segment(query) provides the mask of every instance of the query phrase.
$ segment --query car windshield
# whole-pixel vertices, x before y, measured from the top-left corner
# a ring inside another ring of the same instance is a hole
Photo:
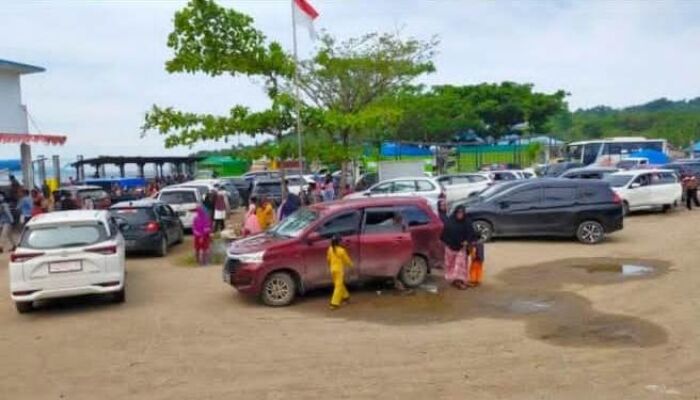
[[[189,204],[197,202],[194,192],[187,190],[189,191],[170,191],[162,192],[159,197],[159,200],[168,204]]]
[[[616,187],[617,188],[625,186],[633,177],[633,175],[616,175],[612,174],[614,175],[609,175],[605,177],[604,176],[604,181],[608,182],[612,187]]]
[[[110,210],[110,215],[116,218],[120,218],[126,221],[130,225],[139,225],[144,223],[155,219],[154,211],[150,208],[117,208]]]
[[[94,223],[82,223],[54,225],[28,226],[24,232],[19,247],[37,249],[52,249],[88,246],[106,240],[107,234],[103,225],[96,222]]]
[[[297,237],[313,222],[318,218],[318,212],[306,208],[302,208],[295,212],[273,227],[270,231],[272,233],[280,236],[291,237]]]
[[[281,189],[281,184],[276,182],[269,183],[258,183],[255,188],[255,192],[258,194],[281,194],[282,190]]]

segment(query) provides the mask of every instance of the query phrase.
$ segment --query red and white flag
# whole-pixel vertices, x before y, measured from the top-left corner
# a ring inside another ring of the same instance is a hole
[[[320,15],[307,0],[292,0],[293,6],[294,20],[296,24],[306,27],[312,40],[316,38],[316,34],[313,23],[315,19]]]

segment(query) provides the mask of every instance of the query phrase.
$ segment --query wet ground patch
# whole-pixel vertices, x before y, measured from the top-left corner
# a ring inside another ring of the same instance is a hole
[[[461,291],[447,285],[438,274],[434,274],[424,287],[409,291],[397,291],[380,284],[351,287],[352,303],[336,311],[327,310],[330,290],[314,291],[301,299],[295,308],[302,311],[323,314],[333,318],[359,320],[388,325],[415,325],[487,318],[517,320],[525,323],[525,332],[529,337],[555,345],[575,347],[647,347],[664,343],[667,339],[666,331],[653,323],[634,317],[607,313],[594,308],[585,297],[565,290],[567,284],[602,285],[621,283],[627,280],[648,279],[660,276],[668,271],[669,264],[659,260],[646,260],[595,258],[588,259],[574,258],[506,270],[479,288]]]

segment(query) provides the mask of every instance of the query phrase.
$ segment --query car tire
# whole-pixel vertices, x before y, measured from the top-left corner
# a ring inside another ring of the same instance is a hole
[[[597,244],[604,240],[605,235],[605,231],[603,227],[599,222],[591,220],[587,220],[580,223],[577,229],[576,234],[577,239],[582,243],[587,244]]]
[[[671,210],[672,206],[671,204],[666,204],[662,206],[661,212],[663,213],[667,213]]]
[[[493,236],[493,226],[490,222],[483,220],[477,220],[473,222],[473,228],[481,237],[482,242],[487,242],[492,240]]]
[[[167,255],[168,247],[168,242],[167,237],[163,236],[161,239],[158,249],[156,251],[156,255],[159,257],[164,257]]]
[[[33,303],[32,301],[17,301],[19,302],[15,302],[16,309],[18,313],[23,314],[28,313],[34,310]]]
[[[413,255],[411,259],[400,270],[398,278],[406,287],[413,288],[423,284],[427,278],[429,271],[428,264],[425,258],[419,255]]]
[[[297,287],[295,279],[288,272],[277,272],[269,275],[265,280],[262,286],[261,298],[263,303],[269,306],[277,307],[286,306],[292,303],[296,297]]]
[[[622,209],[623,215],[624,216],[628,216],[630,212],[630,210],[629,203],[625,201],[624,200]]]
[[[115,303],[124,303],[126,300],[126,286],[124,286],[121,290],[112,294],[112,301]]]

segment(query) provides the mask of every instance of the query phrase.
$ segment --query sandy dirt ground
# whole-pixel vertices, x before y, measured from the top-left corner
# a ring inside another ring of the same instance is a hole
[[[636,215],[626,219],[624,230],[611,236],[606,243],[593,247],[562,240],[503,240],[487,245],[486,286],[464,292],[444,287],[436,275],[439,293],[422,290],[406,295],[374,286],[352,289],[353,303],[335,313],[327,310],[328,290],[310,294],[291,307],[272,309],[243,297],[222,282],[220,266],[197,268],[176,265],[191,248],[188,241],[165,259],[142,257],[128,259],[128,301],[121,306],[90,298],[48,303],[29,315],[18,315],[8,296],[5,255],[1,262],[5,275],[0,284],[0,399],[386,399],[698,399],[700,390],[700,212],[675,211],[667,215],[656,214]],[[640,265],[654,269],[641,275],[621,275],[621,264]]]

